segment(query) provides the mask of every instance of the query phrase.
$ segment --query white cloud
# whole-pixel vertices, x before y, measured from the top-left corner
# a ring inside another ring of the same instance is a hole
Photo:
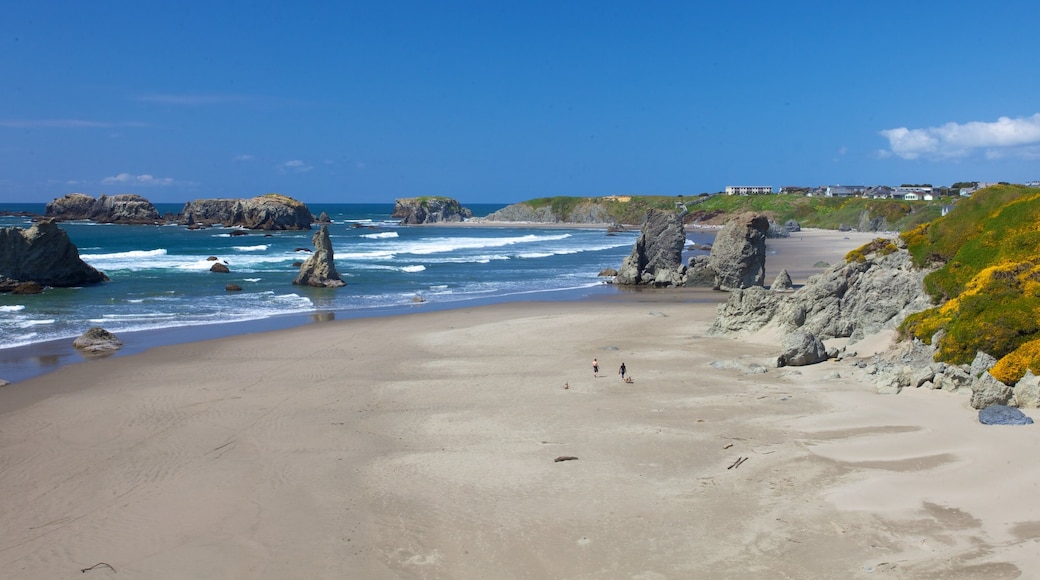
[[[304,173],[310,171],[314,168],[313,165],[308,165],[304,160],[291,160],[282,164],[279,168],[281,172]]]
[[[243,162],[253,160],[254,156],[250,154],[240,154],[233,157],[233,161],[238,162]]]
[[[133,175],[125,172],[102,179],[101,183],[106,185],[125,184],[129,184],[143,186],[166,186],[175,184],[175,180],[169,177],[161,178],[157,178],[149,174]]]
[[[1036,145],[1040,144],[1040,112],[1032,116],[1018,118],[1000,117],[996,122],[984,122],[974,121],[962,124],[952,122],[936,127],[909,129],[905,127],[884,130],[879,133],[888,139],[891,153],[905,159],[915,159],[922,158],[937,159],[965,157],[981,149],[986,158],[991,159],[1010,156],[1030,158],[1035,155]]]

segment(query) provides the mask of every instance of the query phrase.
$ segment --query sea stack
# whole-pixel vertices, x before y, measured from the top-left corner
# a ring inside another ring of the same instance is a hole
[[[20,282],[35,282],[44,286],[69,287],[100,283],[108,280],[107,276],[84,262],[79,256],[78,250],[65,231],[58,227],[53,220],[44,220],[27,229],[15,228],[0,228],[0,288],[11,286],[10,291]]]
[[[327,225],[322,225],[313,237],[314,253],[300,266],[300,273],[292,284],[319,287],[325,287],[330,288],[341,287],[346,285],[335,269],[333,251]]]

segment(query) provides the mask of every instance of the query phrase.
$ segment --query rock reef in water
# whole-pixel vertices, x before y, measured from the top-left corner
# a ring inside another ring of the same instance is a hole
[[[258,230],[309,230],[313,221],[313,216],[305,204],[285,195],[275,194],[268,194],[247,199],[199,199],[186,203],[179,217],[179,223],[190,227],[207,226],[218,224],[228,227],[239,227]]]
[[[30,282],[56,287],[72,287],[100,283],[108,280],[107,276],[86,263],[80,258],[77,247],[72,242],[65,231],[58,227],[53,220],[44,220],[27,229],[17,228],[0,228],[0,291],[12,291],[20,284]]]
[[[429,196],[431,197],[401,198],[395,200],[395,207],[391,217],[400,219],[402,225],[413,225],[450,222],[460,222],[472,216],[472,211],[463,207],[457,200],[447,197]]]
[[[148,200],[139,195],[133,194],[102,195],[98,198],[80,193],[71,193],[55,199],[45,205],[45,218],[62,221],[77,220],[88,220],[100,223],[137,224],[155,224],[163,221],[154,205]]]

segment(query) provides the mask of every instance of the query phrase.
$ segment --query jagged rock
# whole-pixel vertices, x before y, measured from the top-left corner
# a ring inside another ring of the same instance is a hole
[[[991,405],[980,410],[978,415],[980,423],[988,425],[1026,425],[1033,424],[1033,419],[1027,416],[1018,409],[1002,405]]]
[[[660,285],[678,285],[680,279],[677,275],[682,265],[682,252],[686,239],[681,218],[677,212],[653,209],[649,209],[647,213],[639,236],[630,255],[624,259],[613,283],[625,285],[651,284]]]
[[[730,220],[716,236],[708,261],[715,274],[715,289],[729,291],[764,285],[766,246],[766,232],[769,226],[768,220],[764,215],[745,213]]]
[[[11,294],[18,295],[30,295],[42,293],[45,289],[45,287],[37,282],[33,281],[28,281],[26,282],[13,282],[10,291]],[[0,288],[0,292],[4,292],[3,288]],[[4,284],[0,281],[0,285]]]
[[[770,285],[769,290],[775,292],[793,290],[793,282],[787,270],[783,268],[777,276],[772,284]]]
[[[324,287],[333,288],[347,285],[340,277],[334,266],[334,255],[327,225],[321,225],[320,229],[314,234],[312,241],[314,252],[300,267],[300,272],[292,284],[318,287]]]
[[[186,203],[181,213],[180,224],[190,227],[221,224],[227,227],[238,227],[261,230],[311,230],[312,215],[306,205],[290,197],[277,194],[268,194],[248,199],[199,199]]]
[[[472,216],[472,211],[461,206],[457,200],[451,198],[434,196],[432,197],[405,198],[395,199],[395,207],[391,217],[401,219],[400,223],[409,225],[448,222],[460,222]]]
[[[92,327],[85,332],[73,341],[73,346],[82,352],[92,354],[105,354],[113,352],[120,349],[123,344],[114,334],[100,327]]]
[[[684,285],[688,287],[701,287],[714,288],[715,273],[711,268],[709,262],[709,257],[706,255],[696,255],[690,257],[687,262],[687,268],[685,274]]]
[[[730,293],[726,301],[718,305],[715,318],[708,332],[709,335],[737,334],[745,334],[757,331],[771,324],[781,303],[781,295],[770,292],[761,286],[755,286],[742,290],[736,290]],[[794,330],[798,325],[783,325],[781,331],[788,332]]]
[[[598,277],[612,277],[617,276],[618,272],[612,268],[605,268],[599,272]]]
[[[785,222],[784,227],[787,231],[792,233],[801,231],[801,227],[798,221],[791,219]]]
[[[1011,400],[1013,393],[1012,388],[993,377],[989,372],[985,372],[973,381],[971,385],[972,394],[970,403],[973,408],[978,409],[982,409],[991,405],[1005,405]]]
[[[997,360],[996,358],[984,352],[978,351],[975,358],[970,366],[970,373],[973,378],[980,377],[985,372],[992,368],[996,364]]]
[[[162,223],[162,218],[152,203],[141,196],[134,194],[119,194],[110,196],[102,195],[98,198],[80,193],[71,193],[62,197],[54,199],[45,206],[45,214],[47,218],[64,221],[71,220],[88,220],[101,223],[142,224]]]
[[[324,223],[326,224],[331,223],[331,220],[327,213],[328,212],[322,211],[320,215],[318,217],[316,221],[319,223]]]
[[[236,229],[229,233],[230,238],[231,237],[237,237],[244,236],[248,235],[248,232],[244,230],[238,229]]]
[[[1012,406],[1023,408],[1040,408],[1040,377],[1027,370],[1025,374],[1016,384],[1013,389],[1014,396],[1011,402]]]
[[[947,365],[945,369],[935,375],[933,382],[937,389],[952,392],[956,392],[972,388],[973,377],[965,370],[956,365]]]
[[[210,271],[217,273],[229,273],[230,271],[229,267],[223,263],[217,262],[210,267]]]
[[[768,222],[768,227],[766,231],[766,237],[771,239],[780,238],[786,238],[790,236],[790,232],[785,227],[770,219]]]
[[[17,228],[0,228],[0,282],[35,282],[41,285],[57,287],[69,287],[93,284],[109,280],[104,274],[82,261],[77,248],[69,238],[66,232],[58,227],[53,220],[44,220],[27,229]]]
[[[827,360],[828,356],[823,342],[810,332],[803,329],[798,329],[785,336],[782,342],[780,355],[777,360],[777,367],[792,366],[802,366],[814,364]]]
[[[721,334],[738,329],[743,332],[754,332],[770,324],[785,332],[801,326],[823,339],[848,337],[854,342],[879,331],[896,327],[909,314],[931,307],[923,287],[924,271],[913,269],[909,253],[904,249],[884,256],[873,252],[862,260],[838,265],[811,277],[804,286],[792,293],[753,292],[730,296],[726,304],[720,305],[710,333]]]

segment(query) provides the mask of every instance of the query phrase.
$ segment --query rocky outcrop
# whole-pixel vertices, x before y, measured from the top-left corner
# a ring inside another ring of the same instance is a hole
[[[69,287],[93,284],[109,280],[107,276],[84,262],[79,256],[78,250],[66,233],[51,220],[44,220],[27,229],[15,228],[0,228],[0,287],[7,287],[10,283],[33,282],[46,286]]]
[[[489,222],[553,223],[602,224],[614,224],[616,220],[610,216],[607,209],[601,202],[590,200],[577,202],[567,210],[565,215],[557,214],[550,204],[536,207],[528,203],[519,203],[510,205],[481,218],[474,218],[474,221]]]
[[[677,212],[651,209],[647,213],[639,236],[630,255],[624,259],[614,280],[614,284],[629,285],[650,285],[661,286],[682,285],[682,275],[686,269],[682,263],[682,253],[686,239],[681,218]]]
[[[95,355],[109,354],[120,349],[124,345],[114,334],[100,327],[92,327],[79,337],[74,340],[73,345],[75,348],[84,353]]]
[[[71,193],[47,203],[45,210],[45,217],[59,221],[78,220],[89,220],[99,223],[150,224],[159,223],[163,221],[157,210],[151,202],[141,196],[133,194],[103,195],[97,198],[81,193]]]
[[[290,197],[277,194],[269,194],[246,199],[200,199],[188,202],[184,207],[178,222],[189,227],[208,226],[220,224],[226,227],[239,227],[258,230],[310,230],[313,217],[306,205]]]
[[[322,225],[313,237],[314,253],[300,266],[300,272],[292,284],[299,285],[333,288],[347,285],[340,277],[334,266],[334,255],[327,225]]]
[[[430,197],[405,198],[395,199],[395,207],[391,217],[401,219],[401,224],[414,225],[447,222],[460,222],[473,216],[471,210],[462,207],[458,201],[452,198],[432,196]]]
[[[713,244],[708,262],[715,273],[715,289],[727,291],[764,285],[766,250],[766,233],[769,228],[768,218],[760,214],[744,213],[729,221],[717,235]]]
[[[894,328],[909,314],[931,306],[923,289],[924,272],[913,267],[908,251],[901,250],[887,255],[878,252],[867,254],[863,260],[836,265],[824,272],[811,277],[804,286],[790,294],[771,292],[756,286],[733,292],[726,303],[720,305],[710,333],[721,334],[754,332],[769,326],[786,333],[802,327],[822,339],[848,337],[852,342],[881,330]]]

